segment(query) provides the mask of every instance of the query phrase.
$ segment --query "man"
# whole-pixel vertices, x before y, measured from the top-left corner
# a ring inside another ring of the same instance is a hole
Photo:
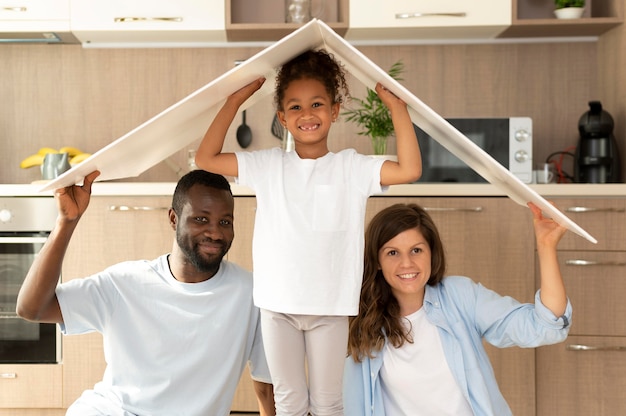
[[[228,415],[238,381],[248,360],[262,415],[274,415],[273,393],[263,351],[258,312],[252,301],[252,279],[250,273],[222,259],[230,247],[234,236],[233,223],[234,200],[228,182],[223,176],[196,169],[182,177],[177,184],[169,214],[169,221],[176,236],[171,253],[155,259],[120,263],[90,277],[57,284],[65,253],[73,233],[90,200],[91,187],[99,172],[93,172],[86,177],[82,186],[71,186],[54,191],[59,213],[56,225],[28,273],[18,296],[17,313],[24,319],[58,324],[65,335],[97,331],[102,333],[107,366],[102,380],[85,392],[68,410],[67,415],[169,415]]]

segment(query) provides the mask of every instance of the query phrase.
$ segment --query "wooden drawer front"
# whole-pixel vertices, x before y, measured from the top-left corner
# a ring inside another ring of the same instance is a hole
[[[582,198],[578,199],[555,199],[554,202],[565,214],[598,240],[598,244],[593,244],[571,232],[566,233],[559,245],[559,250],[626,250],[626,240],[624,236],[626,232],[626,199],[621,198],[603,199]]]
[[[58,408],[62,407],[62,365],[34,364],[32,365],[0,365],[0,408]]]
[[[573,307],[573,323],[570,335],[597,335],[626,336],[626,303],[622,297],[626,292],[626,252],[606,252],[572,251],[570,252],[559,252],[559,260],[567,292]]]
[[[626,407],[626,338],[571,336],[563,343],[537,349],[537,416],[606,415],[623,415]]]

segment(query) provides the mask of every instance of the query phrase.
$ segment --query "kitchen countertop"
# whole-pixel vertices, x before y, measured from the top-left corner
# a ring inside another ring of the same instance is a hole
[[[508,196],[496,186],[489,184],[428,183],[390,186],[388,191],[380,196],[420,196],[455,197]],[[563,197],[626,197],[626,184],[533,184],[529,186],[542,196]],[[175,182],[97,182],[93,185],[92,192],[93,196],[171,196],[176,186]],[[42,182],[32,184],[0,184],[0,196],[52,196],[52,191],[40,192],[39,189],[43,186]],[[254,196],[254,192],[249,188],[231,183],[232,192],[236,196]]]

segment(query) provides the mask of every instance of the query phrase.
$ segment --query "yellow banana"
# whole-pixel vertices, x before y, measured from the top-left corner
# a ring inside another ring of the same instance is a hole
[[[82,162],[86,159],[90,157],[92,155],[89,153],[81,153],[73,157],[69,160],[70,165],[74,165],[78,164]]]
[[[44,156],[49,153],[59,153],[59,151],[55,149],[48,147],[43,147],[39,149],[38,154]]]
[[[70,146],[66,146],[59,149],[59,153],[68,153],[69,157],[71,158],[83,153],[82,151],[75,147]]]
[[[30,168],[30,167],[42,165],[45,156],[41,154],[37,153],[29,156],[20,162],[20,167],[23,169]]]

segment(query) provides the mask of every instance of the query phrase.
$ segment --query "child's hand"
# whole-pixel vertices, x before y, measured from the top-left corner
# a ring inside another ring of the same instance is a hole
[[[528,202],[528,206],[533,214],[533,222],[537,244],[538,246],[545,246],[556,247],[564,234],[567,230],[566,228],[560,225],[554,220],[543,215],[542,210],[532,202]]]
[[[251,96],[257,91],[261,88],[265,81],[265,77],[260,77],[238,90],[231,94],[228,98],[228,100],[234,103],[238,106],[242,104]]]
[[[380,83],[377,83],[375,89],[376,93],[385,105],[391,112],[395,106],[399,106],[406,107],[406,103],[386,88]]]

